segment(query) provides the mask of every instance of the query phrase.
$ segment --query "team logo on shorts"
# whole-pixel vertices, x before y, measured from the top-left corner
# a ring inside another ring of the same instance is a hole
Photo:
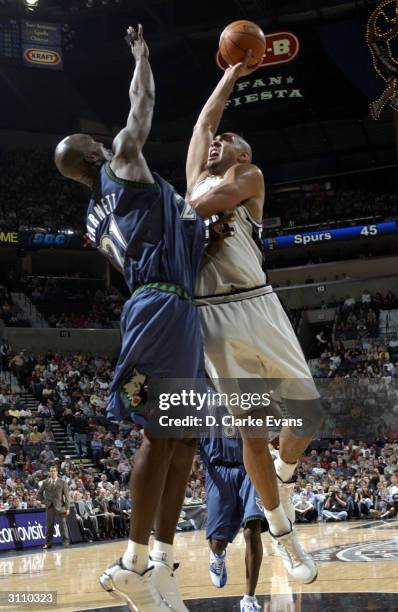
[[[264,512],[264,506],[261,499],[257,497],[256,496],[255,500],[257,507],[261,510],[259,511]]]
[[[146,402],[148,389],[147,382],[147,376],[141,373],[136,369],[134,368],[130,376],[122,383],[122,394],[132,410],[134,411]]]
[[[238,437],[238,432],[236,427],[234,426],[226,426],[224,427],[223,428],[223,437],[229,438],[233,438]]]

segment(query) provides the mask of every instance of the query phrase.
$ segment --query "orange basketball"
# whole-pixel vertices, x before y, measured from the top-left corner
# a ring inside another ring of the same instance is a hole
[[[244,58],[245,54],[249,49],[252,50],[252,57],[248,66],[253,66],[261,61],[265,53],[266,47],[265,36],[261,28],[251,21],[243,20],[239,20],[228,25],[223,31],[220,37],[219,49],[223,58],[230,66],[238,63]]]

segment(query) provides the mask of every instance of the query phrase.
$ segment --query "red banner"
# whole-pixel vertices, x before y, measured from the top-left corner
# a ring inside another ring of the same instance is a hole
[[[280,32],[278,33],[268,34],[265,36],[266,40],[266,53],[259,68],[264,68],[276,65],[289,63],[297,56],[300,48],[299,40],[292,32]],[[224,71],[228,66],[228,64],[221,55],[219,50],[216,57],[217,65]]]

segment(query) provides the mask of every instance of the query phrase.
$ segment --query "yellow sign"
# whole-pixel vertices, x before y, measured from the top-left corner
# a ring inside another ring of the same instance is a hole
[[[0,244],[18,244],[19,242],[19,237],[17,232],[8,232],[0,231]]]

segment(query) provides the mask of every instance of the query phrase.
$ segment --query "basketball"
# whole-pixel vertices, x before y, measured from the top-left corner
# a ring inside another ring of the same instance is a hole
[[[219,49],[222,56],[229,65],[234,65],[238,63],[244,58],[245,54],[248,50],[252,50],[252,57],[248,65],[253,66],[261,61],[265,53],[266,47],[265,36],[260,27],[253,22],[245,20],[239,20],[228,25],[223,31],[220,37]]]

